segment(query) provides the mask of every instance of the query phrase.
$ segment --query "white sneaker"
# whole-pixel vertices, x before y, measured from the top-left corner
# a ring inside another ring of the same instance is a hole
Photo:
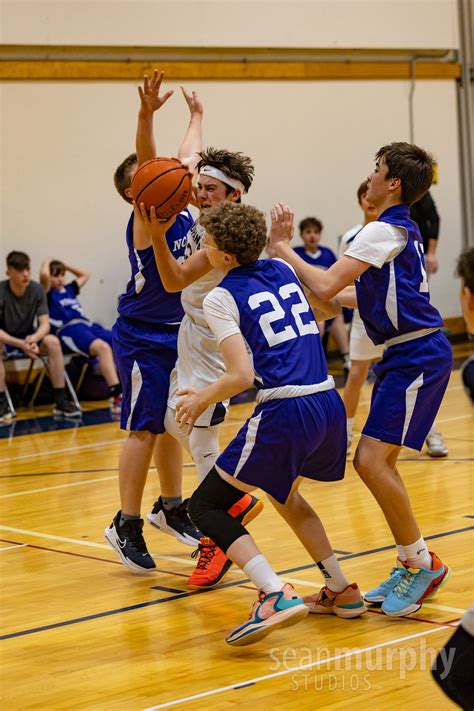
[[[446,445],[440,432],[434,429],[428,434],[426,440],[427,450],[428,456],[435,458],[440,458],[448,456],[449,451]]]

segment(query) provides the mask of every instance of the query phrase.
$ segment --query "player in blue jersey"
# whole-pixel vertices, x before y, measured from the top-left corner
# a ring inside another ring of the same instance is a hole
[[[110,405],[112,412],[119,414],[121,410],[121,387],[114,362],[112,350],[112,333],[100,325],[92,322],[87,318],[77,297],[81,289],[88,281],[90,276],[89,272],[57,260],[48,259],[43,262],[40,272],[40,281],[47,295],[50,321],[52,329],[69,352],[78,353],[87,357],[98,358],[100,370],[110,390]],[[67,271],[74,275],[75,279],[66,285],[65,276]]]
[[[164,288],[156,267],[150,236],[139,220],[135,220],[133,212],[127,226],[126,237],[131,274],[125,293],[121,295],[118,308],[119,316],[113,328],[113,349],[123,389],[121,427],[129,433],[120,457],[119,478],[121,508],[105,532],[106,539],[118,553],[122,562],[132,570],[141,571],[156,568],[155,564],[147,549],[142,532],[141,503],[150,462],[153,457],[159,475],[161,494],[153,509],[159,508],[162,515],[159,522],[152,512],[151,521],[183,543],[194,546],[201,536],[187,515],[187,504],[182,501],[182,449],[180,444],[165,431],[164,422],[168,396],[170,374],[177,359],[177,335],[183,312],[179,293],[170,294]],[[131,204],[131,180],[139,164],[157,155],[153,137],[153,114],[163,106],[173,93],[169,91],[159,96],[163,75],[155,71],[151,79],[145,78],[143,88],[139,87],[140,101],[137,136],[137,151],[122,162],[114,176],[115,186],[124,200]],[[190,111],[190,122],[178,156],[191,164],[194,155],[201,147],[202,106],[196,94],[189,95],[182,91]],[[188,210],[183,210],[166,233],[166,243],[175,260],[183,260],[187,232],[194,222]],[[142,126],[153,138],[145,145],[140,139]]]
[[[332,613],[345,618],[360,616],[366,609],[357,586],[347,581],[333,552],[321,521],[298,491],[302,477],[324,481],[335,481],[343,478],[345,465],[345,416],[342,402],[328,373],[317,325],[301,285],[292,268],[280,260],[257,260],[266,242],[265,216],[255,208],[224,201],[201,216],[201,224],[206,230],[205,247],[209,262],[226,276],[204,299],[204,312],[224,357],[225,371],[217,380],[202,389],[190,387],[180,390],[176,416],[181,429],[192,428],[209,405],[231,397],[255,383],[258,389],[256,410],[234,439],[225,449],[191,498],[189,511],[194,523],[238,565],[257,587],[260,593],[249,620],[238,627],[227,637],[227,643],[238,646],[256,642],[275,629],[295,623],[309,613]],[[320,593],[303,599],[273,571],[244,526],[227,512],[246,493],[256,488],[265,490],[273,504],[297,535],[322,572],[325,584]]]
[[[382,509],[395,540],[398,554],[397,562],[388,579],[365,595],[365,601],[381,604],[383,612],[390,616],[404,616],[418,610],[427,596],[434,594],[449,575],[449,569],[436,555],[428,550],[413,513],[408,495],[397,469],[397,461],[402,445],[420,450],[437,413],[449,380],[452,363],[451,347],[441,330],[443,320],[430,301],[421,237],[418,228],[409,215],[410,204],[427,192],[432,180],[433,160],[423,149],[411,144],[398,142],[383,147],[377,152],[375,168],[368,178],[367,198],[378,210],[378,219],[363,228],[338,262],[325,272],[314,269],[301,260],[284,240],[273,240],[275,252],[291,264],[308,287],[321,299],[332,298],[355,280],[356,300],[350,287],[341,297],[346,306],[357,305],[368,334],[374,344],[385,344],[384,357],[374,368],[376,378],[369,415],[355,454],[354,466]]]
[[[300,222],[299,227],[299,232],[304,244],[294,248],[295,252],[306,262],[321,269],[327,269],[336,262],[336,256],[332,250],[320,244],[322,235],[323,225],[319,219],[314,217],[307,217]],[[330,319],[318,324],[322,337],[325,332],[330,332],[336,344],[341,356],[345,376],[349,373],[350,368],[349,347],[348,335],[344,322],[343,314],[338,314],[334,319]]]

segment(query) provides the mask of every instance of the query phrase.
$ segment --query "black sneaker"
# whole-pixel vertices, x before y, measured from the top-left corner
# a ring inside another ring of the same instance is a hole
[[[10,423],[12,419],[12,413],[10,410],[7,400],[0,400],[0,423]]]
[[[177,506],[169,510],[165,509],[162,502],[162,497],[160,496],[154,505],[151,513],[147,515],[148,522],[163,532],[173,536],[182,543],[195,547],[199,542],[202,535],[189,518],[187,510],[189,499],[187,499]]]
[[[112,548],[117,551],[122,562],[126,566],[135,571],[142,572],[156,568],[155,563],[148,552],[143,536],[142,531],[144,523],[143,519],[129,520],[120,525],[120,521],[121,511],[119,511],[113,520],[110,526],[105,529],[105,538]]]
[[[61,416],[67,418],[76,418],[82,416],[82,410],[73,403],[64,398],[55,404],[53,411],[53,415]]]

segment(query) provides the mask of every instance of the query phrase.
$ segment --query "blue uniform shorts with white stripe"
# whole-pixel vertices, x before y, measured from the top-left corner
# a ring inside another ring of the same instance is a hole
[[[373,366],[376,380],[373,390],[370,411],[362,434],[381,441],[420,450],[433,424],[449,381],[453,360],[451,346],[442,331],[437,331],[426,336],[391,346],[385,350],[382,360]]]
[[[112,329],[113,341],[113,352],[122,388],[121,430],[148,431],[158,435],[165,431],[164,422],[168,398],[170,376],[177,359],[177,338],[179,326],[163,325],[153,327],[141,326],[119,317]]]
[[[244,483],[260,488],[281,503],[285,503],[294,482],[298,476],[321,481],[335,481],[344,478],[347,444],[346,417],[342,400],[335,389],[299,397],[268,400],[258,405],[252,415],[217,460],[216,465],[224,471]]]
[[[97,339],[101,339],[106,342],[112,347],[112,335],[111,331],[104,328],[96,323],[76,323],[71,325],[67,325],[62,328],[58,334],[58,336],[66,348],[67,352],[79,353],[87,357],[90,355],[89,350],[92,343]]]

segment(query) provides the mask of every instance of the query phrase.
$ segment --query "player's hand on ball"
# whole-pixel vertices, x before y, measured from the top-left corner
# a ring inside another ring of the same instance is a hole
[[[175,221],[178,215],[173,215],[167,220],[159,220],[156,215],[155,206],[151,207],[149,213],[147,210],[144,203],[141,203],[138,207],[135,202],[133,203],[134,209],[135,217],[140,220],[153,239],[154,236],[162,237],[168,231]]]
[[[183,398],[177,402],[176,409],[176,420],[180,430],[187,434],[190,433],[197,419],[206,410],[206,404],[201,402],[200,391],[192,387],[181,389],[177,395]]]
[[[141,107],[140,106],[141,111],[147,114],[152,114],[163,106],[166,102],[173,94],[173,90],[169,90],[160,97],[160,90],[162,81],[164,76],[164,72],[159,72],[155,69],[150,80],[146,74],[144,77],[143,88],[138,86],[138,92],[140,97]]]
[[[278,202],[271,208],[270,212],[271,220],[269,244],[270,248],[275,246],[279,242],[290,242],[293,237],[294,231],[294,214],[291,208],[284,203]]]

